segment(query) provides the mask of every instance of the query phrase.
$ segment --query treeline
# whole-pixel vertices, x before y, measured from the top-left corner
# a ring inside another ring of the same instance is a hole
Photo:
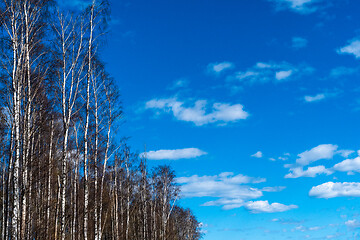
[[[201,239],[200,225],[189,209],[184,209],[177,205],[180,190],[174,179],[174,173],[168,166],[160,166],[149,171],[146,166],[146,158],[140,158],[132,154],[124,142],[117,142],[115,138],[122,116],[122,112],[118,91],[99,56],[109,17],[109,7],[107,2],[94,1],[82,11],[68,12],[57,8],[56,3],[50,0],[0,0],[0,62],[1,66],[0,85],[0,154],[1,158],[0,203],[0,223],[1,239],[87,239],[164,240]]]

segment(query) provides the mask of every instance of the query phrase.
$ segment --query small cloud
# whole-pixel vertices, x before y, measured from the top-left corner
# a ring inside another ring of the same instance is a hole
[[[298,208],[298,206],[294,205],[285,205],[280,203],[276,203],[268,204],[270,203],[266,200],[267,201],[250,201],[246,203],[245,208],[253,213],[268,213],[283,212],[294,209]]]
[[[293,37],[292,40],[292,46],[294,49],[298,49],[306,47],[308,43],[308,40],[304,38],[300,37]]]
[[[163,159],[170,160],[187,159],[199,157],[207,154],[207,153],[197,148],[185,148],[185,149],[165,150],[150,151],[145,153],[142,153],[141,156],[145,157],[150,160],[165,160]]]
[[[198,100],[194,103],[192,107],[186,107],[184,102],[180,102],[175,98],[169,98],[165,99],[153,99],[147,102],[146,103],[145,108],[148,109],[160,110],[166,113],[172,113],[175,118],[182,121],[193,122],[197,126],[201,126],[207,124],[214,123],[218,123],[222,125],[225,125],[230,122],[236,122],[248,118],[249,115],[250,114],[243,110],[243,105],[237,104],[232,105],[227,103],[214,103],[209,111],[208,103],[207,100]]]
[[[325,94],[321,93],[322,94],[318,94],[314,96],[308,96],[308,95],[304,97],[304,100],[307,102],[314,102],[319,101],[325,99],[326,95],[325,97]]]
[[[276,10],[280,11],[283,10],[290,10],[297,13],[304,14],[308,14],[312,13],[316,11],[320,8],[319,3],[323,1],[321,0],[267,0],[276,4]]]
[[[355,219],[351,220],[349,220],[345,222],[345,225],[350,228],[360,228],[360,222]]]
[[[263,153],[260,151],[256,152],[255,154],[251,155],[251,157],[260,158],[264,157],[263,156]]]
[[[326,198],[324,199],[339,197],[360,197],[360,183],[358,182],[342,182],[344,183],[339,182],[333,183],[335,182],[328,182],[317,186],[312,187],[312,188],[309,193],[309,196],[319,198]]]
[[[281,80],[287,79],[287,78],[291,76],[293,72],[293,70],[288,70],[286,71],[282,71],[276,72],[276,79],[280,81]]]
[[[342,157],[346,158],[350,156],[352,154],[356,152],[353,150],[340,150],[336,152],[338,153],[336,154],[340,154]],[[358,154],[359,156],[359,151]]]
[[[182,78],[180,79],[179,79],[173,82],[171,86],[167,89],[174,90],[179,88],[183,88],[188,86],[189,82],[186,78]]]
[[[236,66],[233,63],[229,62],[223,62],[219,63],[210,63],[207,67],[208,72],[214,74],[219,74],[224,71],[227,70],[232,69]]]
[[[320,145],[302,153],[298,154],[298,158],[299,157],[296,161],[297,164],[304,166],[316,161],[323,159],[332,159],[333,157],[337,152],[338,147],[337,145],[329,144],[322,144]]]
[[[250,68],[245,71],[241,71],[237,72],[232,76],[227,79],[230,81],[235,81],[252,84],[259,83],[263,83],[272,82],[277,83],[286,81],[298,78],[303,75],[311,74],[314,70],[314,69],[305,65],[294,66],[286,62],[279,63],[275,63],[271,62],[269,63],[259,62],[254,66]]]
[[[360,58],[360,40],[358,39],[354,39],[350,41],[349,41],[348,45],[345,46],[337,50],[337,53],[340,54],[349,54],[353,55],[357,58]]]

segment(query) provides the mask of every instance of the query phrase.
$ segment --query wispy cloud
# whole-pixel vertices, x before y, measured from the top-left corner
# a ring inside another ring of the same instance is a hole
[[[208,64],[207,69],[208,72],[212,74],[216,74],[217,75],[226,70],[232,69],[236,66],[233,63],[224,61],[226,62],[214,63],[212,63]]]
[[[304,96],[304,100],[307,102],[316,102],[322,100],[323,100],[327,97],[326,96],[324,93],[320,93],[313,96],[309,96],[309,95]]]
[[[185,149],[165,150],[150,151],[145,153],[142,153],[141,156],[146,156],[147,159],[152,160],[170,160],[187,159],[199,157],[207,154],[207,153],[197,148],[185,148]]]
[[[289,10],[302,14],[307,14],[312,13],[318,10],[319,8],[319,3],[323,1],[321,0],[267,0],[271,2],[272,2],[276,5],[276,9],[279,11],[284,10]]]
[[[300,167],[290,168],[290,174],[289,172],[286,176],[285,174],[285,178],[291,178],[308,177],[312,177],[312,178],[318,175],[323,174],[329,175],[333,173],[332,171],[325,168],[325,166],[321,165],[319,166],[311,167],[307,168],[309,169],[303,170],[303,167]]]
[[[228,78],[231,81],[238,81],[251,84],[260,83],[273,82],[277,83],[286,81],[300,77],[300,76],[312,73],[314,71],[311,67],[304,65],[295,66],[290,64],[286,62],[278,63],[274,63],[270,62],[270,63],[259,62],[254,66],[244,71],[240,71],[236,73]]]
[[[348,45],[347,45],[337,50],[337,53],[342,54],[349,54],[353,55],[357,58],[360,58],[360,39],[354,39],[350,41],[349,40]]]
[[[260,158],[264,157],[263,156],[263,153],[260,151],[256,152],[255,154],[251,155],[251,157]]]
[[[329,98],[335,97],[341,93],[341,90],[336,89],[332,91],[326,91],[322,93],[319,93],[315,95],[308,95],[304,96],[304,100],[305,102],[310,103],[322,101]]]
[[[202,206],[220,206],[225,210],[229,210],[246,206],[249,200],[258,198],[263,196],[263,192],[277,192],[281,191],[286,187],[266,187],[259,189],[247,185],[265,182],[267,180],[263,178],[257,178],[246,176],[241,174],[235,175],[231,172],[225,172],[218,175],[210,176],[200,176],[196,175],[189,177],[180,177],[175,180],[181,185],[182,194],[186,197],[190,198],[195,197],[212,197],[217,199],[206,202]]]
[[[168,89],[173,90],[181,88],[187,87],[189,83],[188,79],[184,78],[181,78],[177,80],[172,83],[170,87],[168,87]]]
[[[269,204],[269,202],[267,201],[250,201],[245,204],[245,208],[250,211],[254,213],[266,213],[283,212],[294,209],[298,208],[298,206],[294,205],[286,205],[279,203],[275,203]]]
[[[207,124],[214,123],[225,125],[230,122],[234,122],[248,118],[249,115],[250,114],[243,110],[243,105],[239,104],[219,103],[214,103],[210,108],[207,100],[198,100],[190,106],[186,106],[185,102],[179,101],[175,98],[168,98],[164,99],[153,99],[147,102],[146,103],[145,108],[148,109],[160,110],[162,112],[172,113],[175,118],[182,121],[193,122],[195,125],[200,126]]]
[[[307,46],[308,42],[308,40],[304,38],[300,37],[293,37],[292,40],[292,47],[295,49],[305,48]]]
[[[329,199],[327,198],[344,197],[360,197],[360,183],[358,182],[342,182],[344,183],[339,182],[333,183],[335,182],[328,182],[317,186],[312,187],[312,188],[309,193],[309,197],[310,196],[318,198],[324,198]]]
[[[359,72],[359,68],[353,68],[340,66],[340,67],[333,68],[330,73],[330,77],[336,78],[340,78],[341,77],[353,75]]]

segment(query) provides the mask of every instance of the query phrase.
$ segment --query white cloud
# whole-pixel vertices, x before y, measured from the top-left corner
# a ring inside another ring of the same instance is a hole
[[[343,172],[347,172],[350,174],[352,174],[352,172],[360,172],[360,158],[359,156],[353,159],[347,159],[339,163],[334,165],[333,169],[337,171]]]
[[[356,39],[349,41],[349,44],[337,50],[337,53],[342,54],[351,54],[355,56],[356,58],[360,58],[360,41],[359,39]]]
[[[304,38],[300,37],[293,37],[292,40],[292,47],[296,49],[298,49],[303,48],[307,46],[308,40]]]
[[[245,71],[240,71],[236,73],[232,76],[228,78],[231,80],[235,80],[252,84],[256,83],[277,82],[283,82],[288,80],[295,79],[303,75],[309,74],[314,71],[312,68],[305,65],[294,66],[286,62],[278,63],[271,63],[273,62],[268,63],[258,62],[256,65],[250,68]]]
[[[317,3],[321,2],[323,0],[269,0],[270,2],[274,2],[278,11],[288,9],[301,14],[308,14],[316,11],[319,9],[319,5]]]
[[[351,220],[349,220],[345,222],[345,224],[347,227],[354,228],[359,228],[360,226],[360,222],[355,219]]]
[[[145,153],[140,154],[143,156],[146,154],[147,159],[152,160],[164,160],[162,159],[171,160],[186,159],[199,157],[207,154],[207,153],[197,148],[185,148],[185,149],[165,150],[150,151]]]
[[[337,152],[338,147],[337,145],[329,144],[322,144],[320,145],[302,153],[298,154],[298,158],[299,157],[296,161],[296,163],[303,166],[308,165],[313,162],[323,159],[332,159],[333,157]]]
[[[260,158],[264,157],[263,156],[263,153],[260,151],[256,152],[255,154],[251,155],[251,157]]]
[[[276,72],[275,76],[277,80],[280,80],[278,81],[286,79],[292,75],[293,71],[294,70],[289,70],[285,71],[282,71]]]
[[[333,173],[332,171],[325,168],[325,166],[321,165],[320,166],[310,167],[306,170],[304,172],[303,167],[300,167],[290,168],[290,174],[289,172],[286,176],[285,174],[285,178],[291,178],[308,177],[312,177],[312,178],[318,175],[323,174],[329,175]]]
[[[284,178],[314,177],[321,174],[331,175],[335,171],[339,171],[340,169],[345,170],[350,168],[345,168],[345,166],[349,167],[351,161],[350,160],[340,164],[335,165],[333,168],[327,168],[322,165],[317,166],[309,167],[305,170],[304,169],[305,166],[309,165],[314,162],[325,159],[330,160],[328,159],[333,159],[334,155],[339,155],[343,157],[347,157],[355,151],[351,150],[345,150],[347,149],[338,150],[338,145],[328,144],[321,144],[311,149],[306,151],[299,154],[295,164],[285,164],[284,167],[289,169],[289,173]],[[351,167],[354,168],[354,166]]]
[[[298,206],[294,205],[286,205],[279,203],[275,203],[269,204],[269,202],[267,201],[250,201],[245,204],[245,208],[250,211],[254,213],[267,213],[282,212],[298,208]]]
[[[189,177],[180,177],[176,179],[176,182],[181,185],[181,191],[184,196],[189,198],[196,197],[211,197],[217,199],[206,202],[202,206],[222,206],[223,210],[227,210],[241,207],[246,205],[249,200],[258,198],[263,196],[263,192],[277,192],[282,191],[286,187],[265,187],[261,189],[255,188],[243,184],[255,184],[267,181],[263,178],[257,178],[246,176],[241,174],[235,175],[231,172],[224,172],[220,174],[212,176],[200,176],[196,175]]]
[[[312,188],[309,193],[309,196],[320,198],[324,198],[329,199],[327,198],[344,197],[360,197],[360,183],[358,182],[343,182],[345,183],[338,182],[336,183],[332,182],[328,182],[317,186],[312,187]]]
[[[219,74],[220,73],[226,70],[231,69],[235,67],[233,63],[229,62],[222,62],[220,63],[210,63],[207,68],[209,73]]]
[[[218,175],[212,176],[204,176],[200,177],[196,175],[189,177],[180,177],[175,180],[181,185],[182,193],[185,197],[212,197],[227,198],[234,199],[232,198],[243,199],[251,199],[263,196],[262,195],[262,192],[258,189],[242,185],[242,184],[259,183],[267,180],[263,178],[255,178],[246,176],[241,174],[235,175],[230,172],[226,172]]]
[[[322,94],[318,94],[314,96],[308,96],[308,95],[304,97],[304,100],[307,102],[313,102],[322,100],[326,98],[325,94],[321,93]]]
[[[237,104],[232,105],[227,103],[214,103],[211,108],[210,113],[207,100],[199,100],[194,103],[192,107],[186,107],[184,102],[180,102],[175,98],[168,98],[166,99],[154,99],[147,102],[145,108],[148,109],[156,109],[161,110],[165,112],[171,112],[176,119],[183,121],[192,122],[196,125],[199,126],[211,123],[227,124],[227,123],[245,119],[249,116],[249,113],[243,110],[243,105]]]

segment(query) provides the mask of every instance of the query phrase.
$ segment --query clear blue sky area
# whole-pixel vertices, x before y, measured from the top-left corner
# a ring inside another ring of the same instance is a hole
[[[358,239],[360,224],[360,151],[360,32],[360,0],[187,0],[179,1],[157,0],[135,0],[127,1],[111,0],[112,19],[108,40],[103,52],[103,57],[122,94],[125,122],[119,131],[121,136],[131,136],[129,143],[134,151],[141,153],[146,145],[149,167],[167,163],[175,170],[183,192],[180,202],[185,207],[190,207],[201,222],[205,240],[284,239]]]

